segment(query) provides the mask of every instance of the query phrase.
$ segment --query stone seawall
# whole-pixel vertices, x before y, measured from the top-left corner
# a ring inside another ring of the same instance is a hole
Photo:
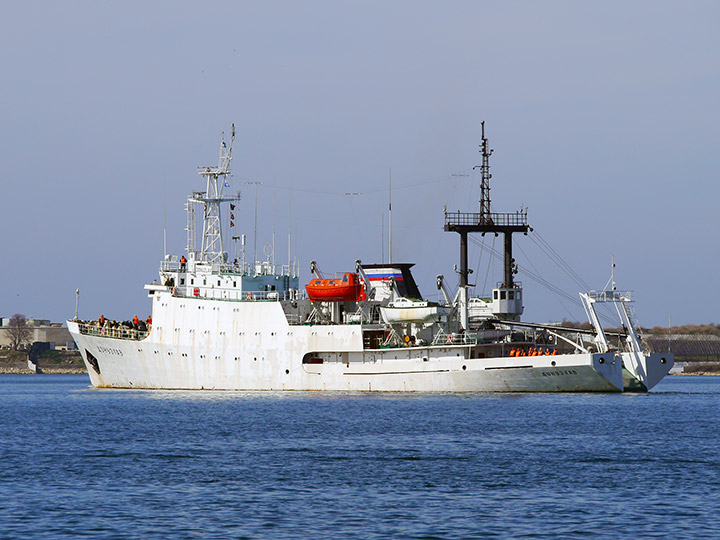
[[[86,374],[87,372],[84,365],[72,364],[46,364],[40,363],[38,367],[41,374]],[[28,368],[27,362],[0,362],[0,374],[35,374],[32,370]]]

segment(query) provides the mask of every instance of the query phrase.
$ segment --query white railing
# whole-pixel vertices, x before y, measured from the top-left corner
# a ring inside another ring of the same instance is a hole
[[[260,262],[253,264],[248,262],[244,263],[240,261],[236,263],[218,263],[214,264],[202,263],[186,263],[183,268],[177,260],[161,261],[160,271],[164,272],[191,271],[203,274],[228,274],[245,276],[268,275],[276,275],[293,277],[297,277],[297,270],[294,266],[283,265],[279,267],[280,272],[277,273],[278,268],[266,262]]]
[[[599,302],[613,302],[614,300],[631,301],[632,291],[621,291],[613,290],[595,291],[593,290],[588,293],[589,297]]]
[[[472,345],[477,344],[478,338],[478,334],[469,332],[463,333],[446,333],[441,330],[435,336],[432,343],[434,345]]]
[[[149,334],[149,330],[143,331],[125,327],[123,326],[111,327],[107,325],[100,326],[99,324],[78,324],[79,329],[81,334],[86,335],[109,338],[131,340],[139,340],[143,339]]]
[[[282,300],[297,300],[302,296],[298,290],[272,291],[242,291],[235,289],[218,289],[188,286],[172,288],[172,295],[181,298],[192,298],[234,302],[252,302],[261,301],[276,302]],[[197,288],[198,294],[194,293]]]

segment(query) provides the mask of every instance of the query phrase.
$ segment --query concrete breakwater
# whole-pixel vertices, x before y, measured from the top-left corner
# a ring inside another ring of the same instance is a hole
[[[11,351],[7,350],[0,353],[0,374],[32,374],[36,373],[49,374],[83,374],[87,372],[79,351],[46,351],[42,353],[35,359],[34,363],[29,362],[29,351]]]
[[[4,361],[0,360],[0,374],[34,374],[38,373],[43,374],[86,374],[87,372],[84,365],[72,364],[39,364],[36,372],[29,367],[27,362],[15,361]]]

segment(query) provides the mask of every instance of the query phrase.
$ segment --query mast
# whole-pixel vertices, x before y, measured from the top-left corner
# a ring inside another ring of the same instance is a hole
[[[490,213],[490,188],[489,181],[492,176],[489,171],[489,158],[492,154],[494,150],[488,148],[488,140],[485,136],[484,121],[481,121],[481,145],[482,163],[479,167],[481,172],[481,188],[480,211],[481,215],[489,219]]]
[[[275,230],[276,222],[275,224],[276,214],[276,191],[273,194],[273,218],[272,241],[272,272],[275,273],[275,263],[276,265],[275,256]]]
[[[291,237],[292,209],[292,180],[291,178],[290,183],[289,199],[288,206],[288,272],[289,276],[292,272],[291,271],[292,260],[291,255],[292,252],[291,247],[292,246],[291,241],[292,235]]]
[[[392,262],[392,218],[391,220],[392,212],[392,196],[391,198],[392,191],[391,168],[389,171],[389,232],[388,230],[389,238],[389,259],[388,261],[390,265]]]
[[[187,202],[188,223],[187,227],[188,235],[187,254],[193,254],[198,261],[214,264],[221,264],[225,262],[226,255],[223,248],[220,206],[222,202],[233,201],[237,198],[223,198],[223,188],[227,185],[226,179],[230,172],[231,153],[235,135],[235,127],[233,123],[230,142],[227,146],[223,137],[221,141],[218,165],[214,167],[209,166],[199,167],[199,173],[206,181],[206,192],[194,192]],[[195,206],[203,204],[203,227],[201,247],[200,252],[196,251],[194,243],[194,236]]]
[[[489,181],[492,176],[489,171],[489,158],[493,152],[484,133],[484,120],[481,124],[482,130],[482,141],[481,147],[482,164],[473,168],[479,168],[481,172],[481,188],[480,211],[475,213],[449,213],[445,209],[445,218],[444,231],[457,232],[460,236],[460,266],[459,273],[460,277],[459,296],[462,329],[468,329],[467,299],[468,277],[471,271],[468,267],[468,233],[492,233],[496,234],[503,233],[504,237],[504,280],[502,284],[502,289],[512,289],[516,287],[513,277],[517,270],[512,254],[512,233],[519,232],[526,234],[530,229],[527,223],[527,210],[523,209],[514,213],[492,213],[490,209],[490,188]]]
[[[166,185],[166,181],[164,178],[163,185],[163,238],[163,260],[166,260],[167,256],[167,221],[166,217],[167,213],[167,208]]]

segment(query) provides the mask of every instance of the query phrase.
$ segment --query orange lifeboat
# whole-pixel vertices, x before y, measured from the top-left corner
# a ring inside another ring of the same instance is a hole
[[[309,297],[312,302],[338,302],[342,301],[351,302],[355,302],[366,298],[362,284],[357,273],[344,273],[342,278],[320,279],[314,279],[309,283],[305,287]]]

